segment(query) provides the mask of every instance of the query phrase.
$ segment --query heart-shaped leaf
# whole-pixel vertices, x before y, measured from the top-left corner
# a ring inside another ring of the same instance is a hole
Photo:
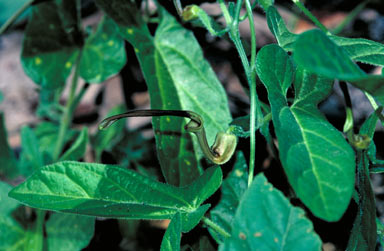
[[[341,133],[327,121],[317,108],[317,104],[327,96],[332,87],[333,82],[328,79],[311,74],[300,69],[294,74],[295,70],[292,61],[283,49],[276,45],[268,45],[261,49],[257,58],[257,72],[261,80],[268,90],[268,96],[271,106],[273,123],[279,144],[279,152],[281,161],[290,183],[298,196],[303,202],[316,216],[329,221],[337,221],[343,215],[350,201],[354,187],[354,177],[355,157],[354,152]],[[292,105],[288,106],[286,95],[288,88],[295,77],[295,99]]]

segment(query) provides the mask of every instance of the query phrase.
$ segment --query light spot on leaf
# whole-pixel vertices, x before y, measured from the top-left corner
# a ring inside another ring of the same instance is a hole
[[[275,243],[278,243],[279,241],[279,239],[275,237],[274,240]]]
[[[134,51],[137,53],[140,51],[136,48],[134,48]]]
[[[65,67],[67,68],[71,68],[72,67],[72,63],[68,61],[67,63],[66,61]]]
[[[36,65],[38,65],[42,64],[42,59],[39,57],[35,57],[35,60],[34,61]]]
[[[242,232],[239,233],[239,238],[243,240],[247,239],[246,238],[246,235]]]
[[[237,177],[241,177],[242,176],[244,172],[243,172],[239,170],[235,170],[235,174]]]
[[[312,232],[312,230],[313,229],[309,228],[305,231],[308,233]]]
[[[255,232],[254,235],[254,237],[261,237],[262,235],[262,233],[260,232]]]
[[[129,28],[127,29],[127,33],[131,35],[132,33],[133,35],[133,29]]]
[[[271,185],[268,190],[271,191],[273,191],[273,187]]]
[[[108,37],[106,33],[103,33],[102,36],[102,37],[105,41]]]
[[[113,40],[109,40],[108,42],[108,46],[113,46],[114,45],[114,41]]]
[[[190,166],[191,164],[191,162],[186,159],[183,161],[187,164],[186,165]]]
[[[166,117],[166,121],[169,122],[171,122],[171,119],[168,117]]]

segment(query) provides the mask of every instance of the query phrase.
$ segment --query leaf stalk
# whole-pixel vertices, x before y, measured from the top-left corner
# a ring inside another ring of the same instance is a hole
[[[216,232],[220,234],[221,235],[226,238],[230,238],[231,236],[231,235],[218,225],[208,218],[207,217],[203,217],[202,220],[204,223],[205,224]]]
[[[73,78],[71,83],[69,96],[64,111],[64,113],[61,119],[58,136],[57,142],[54,151],[53,155],[53,159],[54,161],[58,160],[61,152],[64,145],[64,140],[71,121],[72,119],[73,112],[79,99],[76,99],[75,95],[78,83],[79,77],[80,61],[82,53],[81,49],[79,53],[77,56],[75,64],[75,70]]]

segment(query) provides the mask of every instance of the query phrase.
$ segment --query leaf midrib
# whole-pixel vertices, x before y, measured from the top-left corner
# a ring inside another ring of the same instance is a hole
[[[104,179],[110,182],[115,185],[116,185],[123,191],[136,201],[140,201],[137,198],[126,189],[109,177],[104,176],[96,172],[91,172],[93,171],[86,168],[83,169],[94,175],[96,175],[102,179]],[[186,205],[186,207],[188,207],[192,206],[191,204],[181,198],[178,197],[173,194],[172,192],[170,193],[169,194],[164,191],[156,189],[153,190],[157,190],[156,191],[166,195],[168,197],[169,197],[173,198]],[[50,172],[56,174],[60,174],[64,176],[68,176],[67,175],[66,173],[61,173],[54,170],[42,170],[45,172]],[[125,170],[118,167],[109,166],[111,167],[107,167],[113,169],[120,171],[121,171]],[[148,186],[148,185],[140,181],[140,183],[145,185]],[[50,191],[53,191],[50,189],[49,187]],[[48,187],[50,186],[45,185]],[[88,198],[92,199],[91,197]],[[75,183],[75,184],[79,185],[76,183]],[[151,187],[152,189],[154,188],[152,187]]]
[[[293,110],[295,109],[290,109],[291,112],[298,126],[301,133],[302,138],[302,142],[299,142],[304,145],[308,153],[308,156],[310,160],[312,168],[306,170],[312,170],[312,172],[315,177],[316,182],[319,190],[319,195],[323,203],[324,208],[326,212],[327,216],[329,216],[329,211],[324,194],[324,192],[322,186],[320,185],[318,172],[317,171],[317,167],[314,162],[309,147],[305,142],[307,141],[306,138],[305,133],[301,124],[300,123],[300,122]]]

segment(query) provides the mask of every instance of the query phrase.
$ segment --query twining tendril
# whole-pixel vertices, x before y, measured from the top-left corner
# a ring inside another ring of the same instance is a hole
[[[204,123],[202,117],[196,113],[191,111],[177,110],[135,110],[112,116],[105,119],[99,124],[99,129],[102,130],[107,128],[117,121],[123,118],[130,117],[137,117],[160,116],[173,116],[189,118],[191,120],[183,127],[186,131],[194,133],[197,137],[200,146],[205,156],[211,161],[216,164],[224,164],[230,159],[234,152],[236,148],[237,142],[237,138],[234,134],[226,132],[219,132],[216,136],[214,144],[210,147],[209,147],[206,136],[205,130],[203,125]]]

